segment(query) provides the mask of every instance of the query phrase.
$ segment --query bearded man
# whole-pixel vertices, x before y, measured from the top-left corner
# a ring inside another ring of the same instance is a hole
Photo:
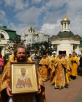
[[[65,59],[62,55],[62,51],[59,51],[59,54],[56,59],[54,63],[52,64],[54,64],[55,72],[55,88],[59,88],[60,89],[64,87],[65,87],[65,80],[66,80],[65,76],[67,68],[67,64]]]
[[[11,92],[10,83],[11,85],[10,80],[10,69],[11,67],[10,62],[25,62],[30,63],[30,62],[27,58],[26,51],[25,47],[21,45],[18,45],[16,49],[14,51],[14,56],[13,54],[7,63],[1,76],[0,77],[0,92],[2,92],[2,102],[8,102],[8,100],[4,100],[6,99],[5,95],[6,97],[6,92],[8,97],[7,98],[9,97],[10,100],[12,100],[12,102],[46,102],[45,96],[44,93],[44,85],[42,80],[39,74],[38,73],[39,85],[39,92],[38,90],[37,94],[32,93],[18,94],[12,95]],[[4,98],[3,97],[4,95]]]
[[[42,78],[44,82],[48,80],[49,78],[49,69],[51,66],[51,64],[47,56],[46,57],[46,52],[43,52],[43,56],[39,63],[39,71]]]

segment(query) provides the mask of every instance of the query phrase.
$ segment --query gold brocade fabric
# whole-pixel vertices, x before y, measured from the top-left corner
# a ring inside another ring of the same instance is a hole
[[[50,77],[50,81],[53,83],[55,83],[55,70],[53,62],[54,64],[57,57],[52,57],[52,61],[51,68]]]
[[[43,58],[41,59],[39,64],[41,65],[39,68],[40,76],[41,74],[42,79],[47,79],[49,75],[49,70],[47,69],[51,67],[50,62],[48,58]]]
[[[40,72],[42,79],[47,79],[48,75],[49,77],[48,69],[44,64],[41,68]]]
[[[31,56],[28,58],[31,63],[32,61],[32,60]]]
[[[72,63],[71,62],[72,58],[73,57],[69,58],[70,62],[70,69],[72,69]]]
[[[8,87],[10,87],[10,62],[17,62],[16,57],[14,60],[14,56],[13,54],[7,63],[4,68],[4,70],[1,76],[0,77],[0,92]],[[33,94],[31,93],[27,94],[21,94],[13,95],[13,102],[33,102]],[[38,100],[41,99],[39,100],[43,100],[41,102],[42,102],[46,102],[45,93],[45,89],[44,84],[42,80],[41,75],[38,73],[39,84],[41,85],[41,90],[42,90],[40,94],[38,95],[37,95],[36,99],[37,99],[37,102],[39,102],[41,101]],[[29,59],[28,61],[27,59],[27,63],[30,63]],[[40,98],[38,99],[37,97],[38,97]],[[41,97],[39,97],[39,96],[40,96]],[[5,102],[6,102],[6,101],[5,100]]]
[[[68,76],[70,76],[72,72],[72,65],[71,61],[72,57],[70,59],[69,57],[70,63],[70,70],[68,72]]]
[[[65,59],[67,63],[67,65],[66,69],[70,70],[70,61],[68,56],[65,56]]]
[[[74,57],[72,57],[71,60],[72,62],[73,60],[72,65],[72,70],[71,75],[73,76],[77,76],[77,70],[78,64],[79,60],[78,62],[78,57],[76,56]]]
[[[54,62],[56,58],[56,56],[54,57],[52,57],[52,62]]]
[[[59,57],[57,57],[54,63],[54,65],[56,70],[55,74],[56,72],[56,80],[55,78],[56,82],[55,84],[58,86],[63,86],[64,81],[63,80],[64,67],[65,69],[67,65],[65,58],[62,57],[60,60]]]
[[[48,65],[51,70],[51,61],[50,57],[45,58],[48,60]]]
[[[14,61],[14,56],[13,54],[5,66],[3,72],[0,77],[0,92],[4,89],[8,87],[10,87],[10,62]],[[15,60],[15,62],[16,62],[16,61]]]
[[[69,82],[69,77],[70,73],[69,75],[71,69],[69,68],[71,68],[71,64],[68,56],[66,54],[65,59],[67,63],[67,67],[65,68],[69,70],[66,72],[66,84],[70,83]]]

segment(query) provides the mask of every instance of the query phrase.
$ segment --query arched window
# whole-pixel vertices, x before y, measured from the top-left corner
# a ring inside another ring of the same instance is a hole
[[[66,27],[66,22],[65,24],[65,29]]]
[[[0,33],[0,39],[5,37],[4,36],[4,35]]]

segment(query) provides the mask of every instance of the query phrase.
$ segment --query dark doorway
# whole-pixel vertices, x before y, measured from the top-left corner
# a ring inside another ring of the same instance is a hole
[[[1,53],[1,47],[0,49],[0,55]]]

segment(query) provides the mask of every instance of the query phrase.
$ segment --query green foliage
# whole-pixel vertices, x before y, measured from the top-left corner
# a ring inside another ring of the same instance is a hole
[[[5,54],[4,57],[4,62],[5,60],[4,66],[6,64],[9,59],[9,54]]]
[[[32,48],[35,49],[41,52],[42,54],[44,50],[50,54],[51,54],[51,50],[50,52],[51,48],[51,45],[52,47],[51,42],[48,42],[44,41],[46,42],[41,42],[40,44],[40,42],[32,44]],[[43,48],[44,45],[45,48]],[[40,49],[41,50],[39,50],[39,49]]]
[[[39,50],[41,43],[34,43],[36,44],[32,44],[32,47],[35,49]]]
[[[9,58],[9,54],[5,54],[4,57],[5,60],[8,60]]]

